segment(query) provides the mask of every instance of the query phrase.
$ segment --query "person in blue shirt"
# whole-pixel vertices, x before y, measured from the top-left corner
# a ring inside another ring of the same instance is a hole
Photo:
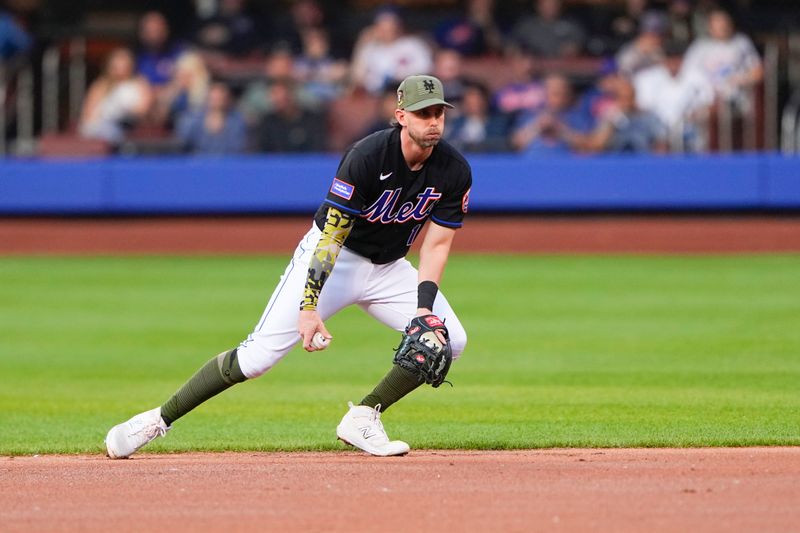
[[[615,83],[613,91],[615,102],[612,110],[606,114],[591,134],[587,135],[583,147],[584,151],[593,152],[622,153],[631,154],[654,153],[664,153],[667,149],[667,131],[665,127],[655,115],[649,112],[638,109],[636,105],[636,94],[633,84],[625,78],[619,78]]]
[[[187,152],[198,154],[221,155],[240,153],[246,149],[246,129],[243,117],[231,106],[231,96],[229,88],[223,82],[214,82],[209,91],[208,101],[204,110],[187,113],[179,119],[176,130],[177,134]]]
[[[450,124],[446,139],[457,148],[463,151],[474,152],[484,152],[505,151],[509,148],[507,142],[508,122],[507,117],[496,112],[490,107],[490,96],[488,88],[483,84],[476,82],[466,82],[464,89],[460,109],[461,113],[454,118]]]
[[[33,41],[29,34],[24,30],[9,11],[0,8],[0,63],[7,61],[29,50],[33,46]]]
[[[169,25],[164,15],[156,11],[149,11],[144,14],[140,20],[138,30],[138,45],[136,59],[138,73],[142,76],[156,89],[167,84],[173,77],[177,60],[183,50],[182,46],[171,41]]]
[[[578,106],[592,125],[596,125],[615,107],[615,90],[616,84],[620,76],[616,62],[612,57],[603,59],[594,84],[581,94],[578,100]]]
[[[538,111],[525,113],[519,117],[511,135],[511,144],[514,149],[531,155],[546,156],[571,153],[578,149],[585,136],[590,130],[592,125],[584,113],[574,104],[573,91],[569,80],[561,74],[549,74],[545,80],[545,107]]]
[[[475,57],[491,53],[501,52],[503,45],[503,37],[494,16],[495,6],[494,0],[467,0],[463,15],[444,20],[434,29],[434,37],[440,48],[456,50],[464,56]]]
[[[496,91],[493,96],[493,104],[495,109],[514,120],[524,114],[528,114],[538,111],[545,105],[545,92],[542,81],[534,77],[534,58],[529,54],[519,51],[512,51],[507,60],[508,68],[513,77],[513,81],[505,85]]]

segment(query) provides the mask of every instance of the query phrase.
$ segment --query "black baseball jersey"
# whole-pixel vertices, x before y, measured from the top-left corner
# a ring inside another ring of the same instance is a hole
[[[321,230],[324,225],[328,206],[334,206],[343,211],[358,216],[344,246],[379,265],[404,257],[428,218],[438,225],[450,228],[460,227],[468,206],[472,177],[469,165],[460,153],[445,141],[439,141],[420,171],[410,171],[402,154],[399,128],[390,128],[372,134],[357,142],[345,152],[326,198],[316,213],[315,222]]]

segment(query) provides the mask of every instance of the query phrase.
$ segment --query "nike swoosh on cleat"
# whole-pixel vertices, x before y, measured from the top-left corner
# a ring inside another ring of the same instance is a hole
[[[385,174],[381,173],[379,177],[379,178],[381,181],[386,179],[390,177],[393,173],[394,172],[389,172],[391,173]]]

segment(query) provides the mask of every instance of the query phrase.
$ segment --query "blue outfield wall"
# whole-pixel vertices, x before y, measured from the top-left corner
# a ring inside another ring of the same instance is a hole
[[[298,156],[249,156],[230,158],[115,158],[91,160],[0,160],[0,214],[275,213],[309,213],[316,209],[331,183],[339,161],[339,155],[306,155]],[[470,155],[474,179],[470,207],[473,212],[503,211],[653,209],[661,210],[766,209],[800,209],[800,159],[771,154],[741,154],[720,156],[606,157],[582,157],[539,159],[513,155]]]

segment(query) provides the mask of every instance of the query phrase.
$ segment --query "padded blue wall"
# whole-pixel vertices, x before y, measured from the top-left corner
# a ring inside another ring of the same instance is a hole
[[[0,214],[118,214],[157,213],[309,213],[316,209],[333,179],[340,157],[332,155],[262,156],[227,158],[119,158],[68,161],[0,160]],[[470,155],[474,178],[470,207],[473,212],[499,211],[651,209],[800,209],[800,159],[771,154],[746,154],[721,156],[607,157],[576,157],[560,159],[536,159],[513,155]]]

